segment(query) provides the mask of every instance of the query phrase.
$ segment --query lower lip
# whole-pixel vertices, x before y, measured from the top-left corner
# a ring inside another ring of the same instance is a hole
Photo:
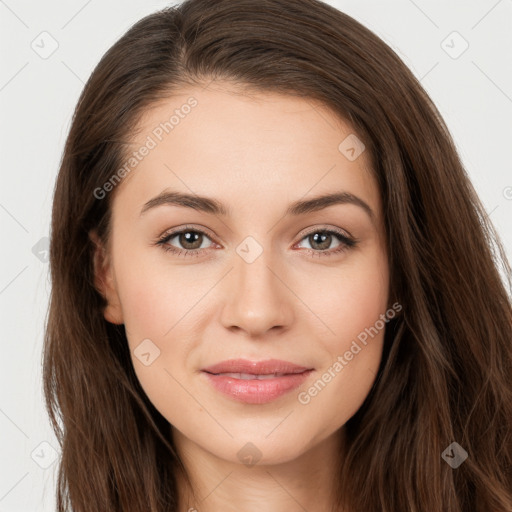
[[[207,377],[209,381],[215,389],[235,400],[245,403],[252,404],[262,404],[270,402],[300,386],[306,380],[313,370],[308,370],[301,373],[295,374],[290,374],[269,379],[261,380],[254,379],[248,380],[237,379],[233,377],[212,374],[207,372],[203,372]]]

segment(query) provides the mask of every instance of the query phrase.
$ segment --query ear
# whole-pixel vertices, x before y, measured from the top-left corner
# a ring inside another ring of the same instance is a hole
[[[110,258],[95,230],[89,231],[89,237],[93,244],[94,248],[93,258],[94,268],[94,285],[96,289],[104,298],[108,302],[103,312],[105,319],[109,322],[115,324],[124,324],[122,311],[114,276],[113,268],[111,264]]]

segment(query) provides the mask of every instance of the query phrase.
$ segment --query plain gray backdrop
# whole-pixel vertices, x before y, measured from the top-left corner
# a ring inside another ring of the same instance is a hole
[[[41,388],[41,351],[49,291],[47,248],[53,187],[74,107],[85,82],[105,51],[138,19],[171,3],[157,0],[88,0],[51,0],[44,2],[13,0],[0,0],[1,65],[0,70],[0,140],[1,162],[0,219],[2,243],[0,273],[1,347],[0,442],[0,512],[55,511],[54,488],[59,452],[44,409]],[[498,229],[510,259],[512,255],[512,177],[510,156],[512,128],[512,74],[510,57],[512,48],[512,0],[433,1],[421,0],[396,0],[384,2],[375,0],[330,0],[329,3],[357,19],[386,41],[401,57],[423,84],[448,124],[464,163],[492,221]]]

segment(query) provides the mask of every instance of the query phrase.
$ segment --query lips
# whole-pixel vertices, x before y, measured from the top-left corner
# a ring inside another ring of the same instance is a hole
[[[249,404],[264,404],[272,401],[288,393],[305,383],[314,369],[300,366],[290,362],[279,360],[270,360],[255,362],[243,359],[224,361],[201,370],[207,381],[216,390],[233,400]]]
[[[287,361],[272,359],[261,361],[250,361],[246,359],[235,359],[223,361],[203,369],[205,372],[218,375],[223,374],[231,375],[238,374],[237,378],[245,379],[256,376],[279,376],[302,373],[313,368],[301,366]]]

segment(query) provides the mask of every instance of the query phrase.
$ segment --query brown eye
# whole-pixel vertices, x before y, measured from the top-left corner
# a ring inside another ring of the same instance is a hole
[[[302,240],[307,240],[311,248],[306,248],[311,254],[318,256],[328,256],[336,254],[349,249],[357,244],[357,241],[352,239],[338,231],[317,229],[317,230],[311,232],[305,236]],[[337,242],[334,248],[330,249],[333,242]]]
[[[203,234],[196,231],[188,231],[184,231],[177,235],[178,240],[184,249],[193,250],[201,248],[201,246],[203,239]]]
[[[202,251],[211,248],[203,243],[207,240],[212,240],[203,231],[196,229],[186,228],[179,231],[172,232],[167,234],[157,242],[164,250],[180,254],[183,253],[186,255],[199,255]]]
[[[308,240],[310,243],[311,247],[315,249],[324,250],[329,248],[334,237],[326,232],[318,232],[308,236]]]

